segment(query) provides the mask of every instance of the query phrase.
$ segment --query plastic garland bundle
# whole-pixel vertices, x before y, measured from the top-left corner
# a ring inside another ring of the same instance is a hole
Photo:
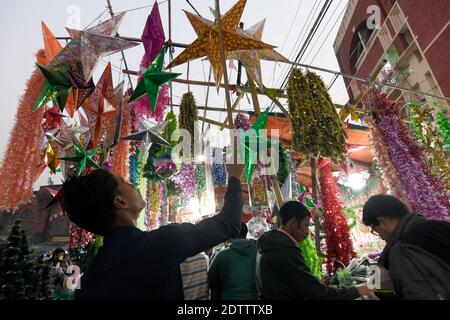
[[[198,121],[198,116],[196,104],[193,94],[190,91],[184,94],[183,94],[180,105],[179,122],[179,128],[187,130],[191,136],[191,156],[193,157],[195,156],[194,139],[199,136],[195,132],[195,122]],[[188,155],[184,155],[185,157]]]
[[[222,149],[220,148],[214,148],[212,152],[212,166],[211,164],[212,172],[213,184],[216,185],[225,185],[226,183],[226,179],[227,175],[224,161],[222,154]]]
[[[306,264],[309,268],[312,274],[317,277],[317,278],[322,279],[323,275],[321,269],[321,265],[319,257],[318,257],[316,249],[312,240],[310,236],[308,236],[305,240],[300,243],[300,248]]]
[[[450,123],[448,115],[447,117],[444,112],[441,111],[437,113],[437,119],[438,127],[444,143],[444,149],[447,153],[448,152],[450,151]]]
[[[200,199],[203,193],[206,189],[206,177],[205,168],[204,164],[197,164],[195,168],[196,182],[196,191],[195,193],[198,199]]]
[[[414,133],[418,141],[425,149],[427,156],[427,160],[430,165],[431,172],[435,175],[439,177],[448,190],[450,190],[450,164],[447,159],[449,155],[444,148],[443,142],[437,129],[433,125],[435,121],[432,114],[432,109],[424,106],[420,106],[414,103],[408,103],[408,108],[412,121]]]
[[[385,95],[378,92],[373,92],[371,99],[372,112],[375,124],[378,129],[383,141],[386,146],[390,160],[395,168],[404,191],[411,204],[413,210],[422,214],[431,219],[443,220],[450,221],[450,217],[448,207],[448,199],[442,187],[439,183],[430,173],[423,156],[423,151],[417,143],[411,139],[398,114],[398,111],[394,103],[390,102]]]
[[[195,167],[193,163],[183,163],[179,171],[171,178],[177,186],[181,191],[181,197],[183,202],[187,204],[194,195],[196,190],[196,182]]]
[[[346,152],[346,135],[341,121],[338,115],[325,86],[321,78],[313,72],[307,72],[305,76],[300,69],[293,69],[289,78],[287,91],[290,111],[290,118],[293,130],[292,145],[294,150],[299,152],[306,157],[317,157],[315,156],[329,157],[334,161],[338,162],[344,159]]]

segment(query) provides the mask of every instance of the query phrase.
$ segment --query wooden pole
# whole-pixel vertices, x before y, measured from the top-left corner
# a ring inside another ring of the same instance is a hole
[[[316,205],[317,205],[318,201],[317,174],[316,167],[316,161],[314,157],[311,157],[310,164],[311,169],[312,191],[313,200]],[[314,222],[315,228],[315,242],[317,254],[320,255],[320,228],[321,230],[320,221],[320,213],[318,209],[316,209],[316,214]]]
[[[216,18],[218,29],[219,40],[221,52],[221,56],[223,72],[225,90],[225,94],[228,112],[228,121],[230,126],[234,125],[233,124],[233,119],[231,110],[232,108],[229,86],[227,70],[224,43],[222,28],[221,21],[221,17],[219,4],[219,0],[215,0],[215,8]]]
[[[200,116],[198,116],[198,120],[200,120],[211,124],[216,125],[222,128],[226,128],[231,129],[234,128],[228,124],[226,124],[224,125],[223,123],[210,119]]]

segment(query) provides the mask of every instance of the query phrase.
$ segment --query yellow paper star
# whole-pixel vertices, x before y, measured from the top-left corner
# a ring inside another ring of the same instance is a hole
[[[170,68],[181,64],[188,61],[207,56],[212,66],[215,78],[216,87],[220,86],[223,71],[221,50],[219,41],[218,24],[188,12],[185,12],[194,29],[199,36],[195,41],[191,44],[175,59],[166,68]],[[241,50],[273,49],[274,46],[264,43],[257,39],[248,36],[236,30],[242,14],[247,0],[240,0],[228,11],[224,14],[221,20],[221,24],[223,36],[225,55],[230,51]]]

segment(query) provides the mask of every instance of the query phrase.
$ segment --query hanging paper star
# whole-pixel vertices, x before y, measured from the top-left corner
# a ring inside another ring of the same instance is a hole
[[[216,87],[220,86],[223,71],[222,64],[222,58],[217,24],[187,12],[185,12],[188,18],[195,30],[199,35],[197,39],[191,44],[175,59],[166,68],[170,68],[188,61],[205,56],[207,56],[212,66],[215,78]],[[240,0],[227,12],[226,12],[221,20],[221,25],[223,33],[223,40],[225,53],[230,51],[241,50],[268,49],[275,47],[266,44],[261,41],[239,33],[236,29],[241,17],[246,1]]]
[[[63,192],[61,191],[63,190],[62,188],[58,190],[53,188],[47,187],[44,188],[52,195],[52,199],[45,205],[44,209],[46,209],[52,206],[57,203],[59,204],[61,208],[63,213],[65,213],[64,206],[63,208],[62,196]]]
[[[68,71],[68,75],[72,85],[72,89],[73,97],[76,109],[78,109],[91,94],[95,90],[95,85],[92,79],[92,77],[87,83],[82,76],[72,71]]]
[[[80,31],[72,29],[67,29],[73,38],[54,59],[48,65],[52,68],[63,65],[75,65],[80,62],[82,66],[82,72],[84,79],[90,79],[99,58],[127,49],[138,45],[138,43],[118,38],[104,34],[105,33],[116,32],[118,25],[114,25],[112,29],[108,24],[108,22],[85,31]],[[122,19],[123,15],[122,13],[120,20]]]
[[[43,85],[41,89],[41,92],[34,106],[33,111],[38,110],[41,106],[50,101],[55,100],[59,106],[61,111],[63,111],[68,97],[69,91],[71,84],[68,78],[66,69],[63,67],[55,69],[50,69],[39,64],[36,64],[44,76],[45,80]]]
[[[83,106],[88,118],[89,126],[91,130],[92,142],[93,147],[97,146],[102,136],[112,124],[116,113],[116,107],[117,98],[114,93],[112,78],[111,65],[112,64],[108,63],[89,100],[87,106]]]
[[[151,128],[147,125],[141,121],[141,125],[145,129],[135,133],[122,138],[122,140],[126,140],[143,141],[143,157],[147,154],[151,146],[151,144],[155,143],[163,146],[172,147],[172,145],[162,137],[161,133],[166,127],[170,121],[166,121],[158,125],[151,127]]]
[[[61,119],[67,116],[60,113],[57,106],[53,107],[53,108],[46,110],[44,115],[45,121],[42,126],[45,132],[46,131],[61,127]]]
[[[123,94],[124,82],[122,81],[114,90],[114,94],[115,100],[114,104],[116,108],[116,111],[114,119],[112,123],[109,127],[105,135],[105,145],[107,148],[111,148],[117,144],[120,138],[120,134],[122,125],[123,107]]]
[[[143,64],[146,66],[155,59],[157,55],[160,51],[163,46],[165,41],[165,37],[157,1],[155,1],[151,12],[147,19],[146,24],[142,33],[141,37],[145,51],[145,56],[147,60],[147,64]]]
[[[101,167],[91,159],[99,151],[100,147],[87,151],[74,139],[73,143],[73,147],[75,152],[75,156],[62,157],[58,159],[63,160],[77,162],[78,164],[77,175],[80,176],[83,171],[88,167],[92,167],[97,169]]]
[[[60,161],[58,158],[58,150],[54,149],[51,143],[47,143],[45,151],[45,159],[44,159],[47,165],[53,174],[55,174],[56,170],[59,165]]]
[[[62,49],[62,47],[60,43],[53,34],[43,21],[41,21],[41,25],[42,29],[44,43],[45,55],[44,57],[38,57],[38,63],[42,65],[47,65]]]
[[[262,136],[260,131],[266,127],[267,119],[269,111],[268,107],[256,120],[251,129],[244,133],[240,135],[240,153],[244,152],[244,157],[245,171],[247,184],[250,184],[254,172],[258,161],[259,151],[260,146],[264,145],[268,148],[275,144],[273,141],[269,140]]]
[[[166,72],[162,71],[164,59],[165,48],[162,48],[155,59],[149,67],[144,71],[142,78],[131,96],[129,102],[133,101],[141,97],[146,94],[149,100],[150,106],[153,114],[154,113],[160,90],[160,86],[181,75],[181,73],[176,73]]]
[[[260,60],[264,60],[280,62],[289,62],[289,60],[283,56],[272,49],[262,49],[260,50],[243,50],[228,52],[227,59],[233,59],[240,60],[243,65],[250,75],[260,88],[263,88]],[[257,40],[261,40],[265,22],[265,18],[263,20],[243,32],[245,34]]]
[[[61,127],[50,130],[44,133],[47,141],[51,142],[60,150],[66,150],[73,146],[73,140],[77,139],[82,146],[86,146],[89,141],[89,128],[84,126],[72,127],[68,127],[63,121]]]

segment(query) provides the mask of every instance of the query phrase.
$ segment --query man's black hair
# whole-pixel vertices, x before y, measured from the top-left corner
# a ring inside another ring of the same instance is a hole
[[[241,222],[240,234],[239,235],[238,239],[246,239],[248,231],[247,225],[245,223]]]
[[[368,226],[373,226],[379,224],[377,218],[382,217],[387,217],[391,218],[398,219],[409,213],[409,209],[405,204],[395,197],[390,195],[379,194],[371,197],[368,199],[363,208],[363,223]]]
[[[63,206],[70,220],[79,227],[99,235],[103,235],[111,227],[116,215],[113,201],[117,191],[118,183],[113,174],[106,170],[99,169],[80,177],[74,176],[65,181],[62,188]]]
[[[283,226],[287,224],[290,220],[294,218],[299,219],[303,219],[308,216],[310,216],[310,212],[309,211],[303,204],[298,201],[289,201],[285,203],[284,203],[280,209],[279,211],[279,215],[281,220],[281,225]]]

